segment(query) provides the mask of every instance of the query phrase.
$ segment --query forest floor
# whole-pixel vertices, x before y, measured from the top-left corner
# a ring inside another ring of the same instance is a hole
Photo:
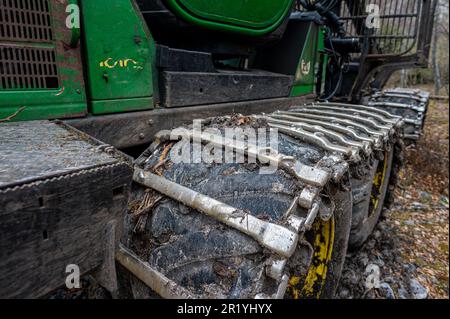
[[[449,101],[431,101],[426,122],[424,135],[415,147],[406,148],[405,165],[401,173],[400,187],[396,191],[396,201],[391,210],[384,212],[384,217],[366,243],[359,251],[348,253],[338,294],[338,298],[380,298],[397,299],[449,298],[449,165]],[[373,285],[375,279],[380,281]]]

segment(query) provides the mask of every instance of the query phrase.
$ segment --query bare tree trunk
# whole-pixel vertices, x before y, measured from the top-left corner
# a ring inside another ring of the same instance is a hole
[[[447,74],[445,76],[445,84],[444,86],[448,97],[449,93],[449,76],[450,78],[449,70],[449,62],[447,59],[447,71],[446,69]]]
[[[435,95],[439,95],[440,90],[441,86],[441,79],[440,68],[437,56],[438,46],[438,40],[436,27],[433,33],[432,46],[432,61],[434,74],[435,84]],[[438,25],[439,21],[439,15],[437,12],[435,15],[435,25]]]
[[[405,88],[408,87],[408,70],[404,69],[401,70],[400,82],[400,86]]]

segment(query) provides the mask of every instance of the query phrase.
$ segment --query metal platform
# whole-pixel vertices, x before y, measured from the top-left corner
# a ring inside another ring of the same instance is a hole
[[[35,121],[31,122],[20,122],[0,125],[0,190],[22,184],[49,178],[101,166],[117,163],[117,159],[101,151],[101,146],[97,145],[57,124],[46,121]]]
[[[132,171],[126,156],[115,150],[64,124],[41,121],[0,124],[0,298],[32,298],[39,297],[63,285],[67,276],[66,267],[71,264],[78,265],[81,274],[92,273],[112,292],[116,289],[115,276],[114,255],[121,233],[123,214],[126,208],[129,189],[132,178]]]

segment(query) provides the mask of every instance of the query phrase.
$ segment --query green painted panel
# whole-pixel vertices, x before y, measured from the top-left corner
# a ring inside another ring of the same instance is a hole
[[[320,66],[320,54],[323,54],[324,44],[324,31],[321,27],[314,23],[311,23],[309,27],[308,32],[303,50],[299,60],[296,73],[293,87],[291,92],[291,96],[295,96],[315,93],[316,87],[316,81],[320,72],[323,72],[323,68],[319,70]]]
[[[164,0],[168,5],[177,15],[190,22],[203,27],[219,30],[231,31],[244,34],[253,35],[263,35],[271,32],[277,28],[290,12],[293,0],[280,0],[276,1],[272,0],[217,0],[213,1],[209,0]]]
[[[97,114],[104,114],[113,113],[126,112],[132,110],[143,110],[147,109],[152,108],[153,104],[153,97],[146,97],[144,98],[134,98],[126,99],[110,100],[106,100],[92,101],[92,108],[95,109]]]
[[[327,73],[327,68],[329,60],[329,55],[325,50],[325,46],[326,28],[322,26],[320,28],[318,39],[318,58],[320,62],[321,60],[322,66],[321,64],[322,69],[320,70],[319,68],[318,72],[322,72],[321,77],[320,89],[319,90],[318,95],[321,96],[324,94],[325,89],[325,85]]]
[[[91,101],[90,110],[93,114],[110,113],[121,111],[130,111],[143,108],[140,103],[126,103],[127,107],[116,107],[119,99],[135,99],[150,98],[153,94],[153,84],[155,45],[144,21],[133,0],[86,0],[82,2],[83,32],[85,44],[88,77],[88,96]],[[115,103],[95,103],[102,100],[115,100]],[[147,104],[146,109],[153,106]],[[108,105],[112,108],[107,109]]]
[[[77,103],[71,102],[66,104],[58,103],[60,104],[40,104],[32,103],[34,104],[24,103],[25,108],[21,111],[21,107],[17,106],[0,106],[0,119],[16,114],[10,122],[18,121],[37,120],[56,119],[78,117],[86,116],[86,103]]]
[[[68,29],[65,24],[65,19],[60,19],[67,15],[65,11],[68,4],[74,2],[74,0],[49,0],[50,8],[51,20],[54,36],[53,40],[45,42],[35,42],[15,41],[9,42],[17,48],[31,50],[45,48],[54,50],[56,58],[56,64],[59,81],[59,87],[52,89],[32,89],[20,86],[20,84],[11,89],[4,89],[0,88],[0,118],[5,118],[15,113],[20,109],[23,110],[13,118],[12,121],[49,119],[84,116],[87,112],[87,107],[82,70],[81,58],[78,43],[71,43],[75,29]],[[27,65],[27,61],[23,60],[21,65]],[[35,67],[45,67],[41,65],[37,62]],[[7,46],[10,44],[5,42],[3,45]]]

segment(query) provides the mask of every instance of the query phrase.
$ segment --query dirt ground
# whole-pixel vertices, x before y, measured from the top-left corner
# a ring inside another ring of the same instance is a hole
[[[418,299],[429,298],[449,298],[449,202],[448,198],[449,178],[449,106],[448,101],[432,101],[429,110],[424,135],[415,147],[408,147],[406,151],[406,162],[401,174],[401,185],[396,191],[396,201],[392,210],[384,212],[384,217],[362,250],[348,254],[343,275],[338,293],[338,298],[397,298],[401,299],[414,298]],[[374,277],[379,270],[379,288],[368,289]]]

